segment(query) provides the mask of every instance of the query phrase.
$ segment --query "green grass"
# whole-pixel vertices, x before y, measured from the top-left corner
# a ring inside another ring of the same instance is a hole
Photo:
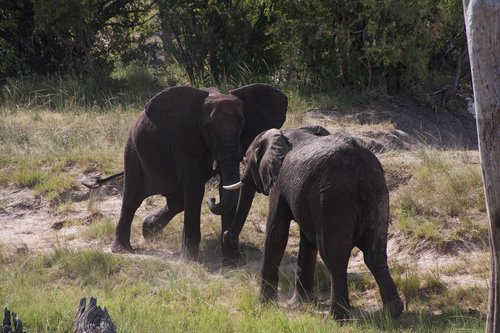
[[[99,218],[92,221],[91,225],[83,231],[82,236],[85,239],[89,240],[110,241],[114,237],[115,233],[115,223],[109,219],[105,218]]]
[[[315,306],[305,305],[293,310],[272,306],[262,307],[258,299],[258,279],[255,273],[244,268],[228,270],[221,273],[210,273],[201,265],[194,263],[172,263],[149,257],[111,255],[98,250],[84,250],[76,252],[63,248],[57,248],[46,254],[29,253],[12,256],[2,253],[0,301],[20,315],[28,332],[69,332],[80,297],[97,296],[99,305],[106,306],[119,332],[193,332],[334,332],[455,332],[459,330],[482,331],[484,318],[470,315],[467,309],[454,308],[443,302],[440,315],[425,311],[410,311],[397,320],[387,319],[382,313],[359,310],[355,311],[353,320],[343,325],[325,319]],[[456,290],[447,296],[447,301],[477,302],[477,294],[483,290]]]
[[[0,185],[7,186],[9,185],[32,188],[50,200],[59,200],[66,193],[79,183],[76,179],[83,178],[82,173],[87,171],[98,170],[108,174],[123,168],[122,162],[123,146],[130,127],[139,110],[120,111],[98,114],[79,111],[63,113],[56,113],[45,110],[33,111],[1,112],[0,133]]]
[[[399,188],[393,194],[391,210],[398,228],[413,242],[427,241],[434,247],[445,249],[458,245],[473,244],[482,247],[486,247],[487,231],[487,225],[485,220],[477,221],[477,216],[483,216],[485,211],[484,194],[479,165],[468,162],[465,158],[461,159],[457,156],[450,156],[446,152],[432,151],[420,151],[419,161],[413,174],[406,185]]]

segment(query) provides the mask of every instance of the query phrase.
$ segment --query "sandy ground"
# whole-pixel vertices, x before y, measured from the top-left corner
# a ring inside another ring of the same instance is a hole
[[[72,249],[97,248],[110,253],[110,241],[82,239],[81,234],[92,222],[96,218],[95,213],[114,221],[118,220],[121,203],[121,193],[115,189],[109,191],[105,187],[98,196],[89,200],[88,195],[81,196],[87,190],[83,187],[76,191],[74,196],[83,200],[71,203],[71,207],[63,212],[59,212],[40,196],[30,189],[12,188],[0,188],[0,195],[3,204],[0,210],[0,243],[3,247],[19,251],[47,251],[57,247],[65,246]],[[468,249],[450,254],[445,254],[427,250],[417,253],[401,246],[400,236],[392,234],[389,237],[388,257],[391,265],[402,265],[423,274],[427,272],[431,274],[439,274],[439,278],[449,286],[487,286],[487,280],[483,277],[456,272],[452,275],[438,272],[453,264],[466,266],[476,260],[484,260],[489,255],[483,250]],[[161,197],[142,204],[137,212],[134,223],[138,223],[151,212],[159,209],[162,205]],[[168,260],[179,261],[178,255],[169,250],[156,247],[142,252]],[[361,252],[354,250],[351,258],[349,272],[366,271]],[[288,248],[293,255],[297,252],[298,240],[290,240]],[[147,243],[141,239],[140,241],[134,240],[134,246],[141,248],[148,248]],[[296,258],[290,258],[286,264],[293,266]],[[258,227],[265,231],[265,218]],[[204,258],[210,261],[218,261],[214,258],[210,259]],[[254,265],[259,263],[248,263]]]

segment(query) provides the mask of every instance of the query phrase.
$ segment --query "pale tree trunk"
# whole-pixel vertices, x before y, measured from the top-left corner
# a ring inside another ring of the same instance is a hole
[[[463,0],[465,20],[473,84],[475,107],[477,119],[479,145],[489,223],[491,258],[491,267],[488,315],[486,325],[486,332],[500,332],[500,202],[500,0]]]

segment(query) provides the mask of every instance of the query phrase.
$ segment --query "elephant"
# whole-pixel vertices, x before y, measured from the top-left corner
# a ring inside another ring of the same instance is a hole
[[[183,211],[184,217],[182,255],[188,259],[199,260],[201,203],[203,199],[206,182],[216,174],[220,175],[219,195],[221,201],[217,204],[214,198],[208,200],[209,209],[215,214],[221,215],[222,225],[221,231],[227,230],[233,219],[237,201],[252,202],[255,190],[244,191],[240,194],[221,188],[240,179],[240,163],[244,152],[258,133],[271,128],[281,127],[285,120],[288,102],[285,94],[270,85],[262,84],[252,84],[232,90],[227,94],[223,94],[216,88],[201,89],[185,86],[170,87],[153,97],[138,116],[130,132],[124,151],[124,190],[120,216],[115,231],[112,252],[134,252],[130,242],[131,225],[135,212],[145,198],[157,194],[166,197],[166,204],[161,210],[146,217],[143,223],[142,232],[145,239],[149,239],[160,232],[174,216]],[[239,256],[238,244],[227,246],[221,243],[223,259],[231,260]]]
[[[381,164],[375,155],[350,136],[342,133],[331,134],[324,128],[317,126],[286,130],[271,129],[259,134],[250,145],[246,152],[247,165],[239,182],[225,188],[232,190],[250,188],[269,197],[269,203],[264,250],[264,258],[261,274],[261,300],[265,302],[277,300],[278,270],[287,242],[290,223],[293,218],[300,227],[300,238],[295,288],[292,302],[314,299],[313,281],[318,249],[321,257],[329,272],[331,285],[330,312],[337,319],[346,319],[351,310],[348,297],[347,268],[352,248],[357,247],[363,252],[364,261],[376,279],[385,309],[393,316],[401,315],[404,307],[388,268],[386,251],[389,219],[389,196]],[[246,215],[237,210],[233,225],[224,233],[223,241],[230,245],[243,226]]]

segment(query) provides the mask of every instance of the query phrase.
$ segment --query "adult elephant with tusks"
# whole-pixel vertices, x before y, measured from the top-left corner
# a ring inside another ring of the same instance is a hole
[[[284,123],[287,109],[287,97],[279,90],[271,86],[263,84],[252,84],[231,91],[224,95],[214,88],[204,89],[182,86],[168,88],[152,98],[138,117],[130,132],[124,154],[124,187],[122,207],[112,248],[113,252],[128,252],[133,251],[130,241],[131,225],[135,212],[145,198],[152,195],[161,194],[166,198],[166,206],[159,211],[147,217],[143,223],[143,236],[147,239],[155,235],[164,228],[175,215],[184,211],[183,247],[183,255],[194,260],[199,258],[201,204],[203,199],[205,183],[216,174],[220,174],[219,204],[213,198],[208,201],[209,209],[222,217],[222,231],[228,229],[233,219],[239,194],[222,188],[239,180],[239,165],[244,152],[257,134],[269,128],[280,127]],[[227,246],[222,244],[223,260],[232,260],[240,256],[237,242]],[[253,200],[254,191],[246,191],[240,198],[241,202]]]
[[[354,138],[344,134],[331,134],[320,126],[281,131],[273,128],[258,135],[246,151],[247,166],[240,182],[226,188],[248,191],[255,190],[269,196],[269,212],[267,222],[261,288],[262,301],[277,300],[278,270],[287,243],[290,221],[295,220],[300,228],[300,240],[295,291],[292,301],[314,299],[313,280],[318,249],[329,272],[332,287],[330,311],[337,320],[346,318],[351,307],[348,298],[347,267],[352,248],[356,246],[363,252],[365,262],[374,276],[379,287],[385,309],[392,315],[397,316],[403,311],[403,304],[388,269],[386,252],[389,217],[389,196],[382,167],[376,156],[367,149],[359,145]],[[247,214],[238,207],[234,224],[224,233],[223,240],[227,245],[236,241]]]

